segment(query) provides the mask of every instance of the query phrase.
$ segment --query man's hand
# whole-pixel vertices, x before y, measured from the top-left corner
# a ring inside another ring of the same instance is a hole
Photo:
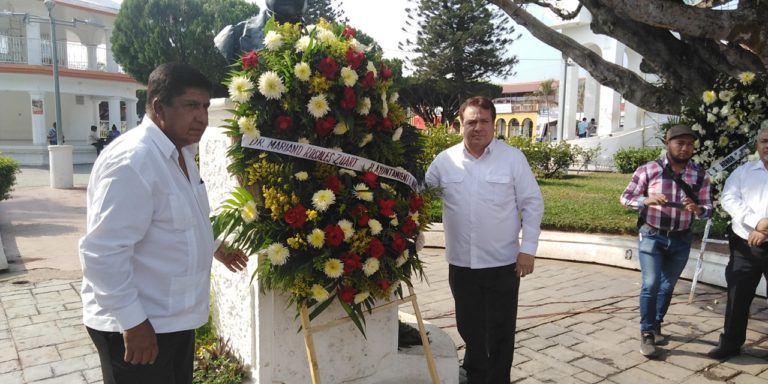
[[[766,234],[768,234],[768,218],[762,218],[757,224],[755,228],[756,231],[762,232]]]
[[[693,200],[688,197],[685,197],[682,201],[685,210],[694,214],[698,216],[703,213],[703,208],[696,204]]]
[[[125,350],[124,361],[134,365],[139,364],[153,364],[159,353],[159,349],[155,332],[153,327],[148,319],[134,327],[126,330],[123,334]]]
[[[643,204],[647,206],[656,205],[662,205],[667,202],[667,199],[665,195],[661,194],[657,194],[655,195],[651,195],[646,198],[643,203]]]
[[[756,230],[749,233],[747,241],[749,245],[753,247],[757,247],[759,246],[768,239],[768,234],[767,234]]]
[[[234,250],[236,249],[227,250],[223,242],[215,252],[214,256],[217,260],[226,266],[231,272],[236,272],[244,270],[247,266],[248,256],[244,254],[241,250]]]
[[[518,255],[516,265],[516,271],[519,277],[524,277],[529,274],[533,273],[534,267],[534,263],[535,257],[529,254],[520,252]]]

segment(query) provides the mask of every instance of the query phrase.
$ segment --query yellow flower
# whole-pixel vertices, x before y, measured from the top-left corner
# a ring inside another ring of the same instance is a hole
[[[728,140],[727,136],[723,135],[724,136],[720,136],[718,143],[718,144],[720,147],[724,147],[728,144],[729,140]]]
[[[297,63],[294,67],[294,76],[301,81],[305,82],[309,80],[311,76],[311,70],[309,65],[304,62],[300,62],[302,63]]]
[[[343,264],[340,259],[335,258],[331,258],[325,262],[323,270],[327,277],[332,278],[337,278],[341,276],[343,272]]]
[[[320,94],[312,97],[308,103],[307,108],[310,114],[317,119],[318,119],[326,115],[330,110],[325,94]]]
[[[342,68],[340,72],[340,76],[343,84],[347,87],[353,87],[357,81],[359,77],[355,70],[351,69],[352,68],[348,66]]]
[[[368,188],[366,184],[362,183],[358,183],[355,187],[354,195],[360,200],[366,201],[370,202],[373,201],[373,194]]]
[[[741,73],[737,76],[742,84],[747,85],[751,84],[755,77],[755,73],[748,71],[746,71]]]
[[[272,243],[267,249],[267,256],[273,265],[284,265],[286,262],[290,254],[288,249],[280,243]]]
[[[357,304],[359,304],[365,301],[370,295],[371,294],[367,291],[363,291],[365,292],[361,292],[355,295],[354,299],[354,303]]]
[[[737,127],[740,123],[738,119],[734,116],[733,115],[729,115],[727,119],[726,124],[727,127],[732,129]],[[721,140],[725,138],[727,140],[726,136],[722,136],[720,140]]]
[[[358,145],[360,146],[358,147],[363,147],[370,143],[373,139],[373,135],[371,133],[367,133],[369,134],[366,134]]]
[[[311,77],[310,84],[310,93],[316,93],[318,94],[326,92],[330,88],[331,84],[326,78],[318,74]]]
[[[304,243],[303,239],[297,234],[287,240],[288,246],[294,249],[297,249],[301,247]]]
[[[315,209],[316,209],[320,212],[324,212],[334,203],[336,198],[332,190],[328,189],[324,189],[316,192],[315,193],[312,198],[312,203]]]
[[[314,284],[311,288],[311,292],[312,296],[313,299],[319,302],[322,302],[328,299],[329,295],[329,293],[323,286],[318,284]]]
[[[318,217],[318,212],[315,210],[306,210],[307,220],[312,221],[316,220]]]
[[[254,85],[247,77],[243,76],[237,76],[233,77],[229,85],[228,89],[231,100],[238,103],[245,103],[252,97]]]
[[[375,79],[378,76],[377,71],[375,65],[372,61],[368,61],[367,68],[368,71],[373,72],[373,75]]]
[[[717,95],[715,91],[710,90],[703,92],[702,99],[706,105],[710,105],[711,104],[716,100],[717,100]]]
[[[258,82],[258,88],[261,94],[265,96],[269,100],[275,100],[279,99],[286,90],[281,78],[276,72],[272,71],[267,71],[260,76]]]
[[[255,202],[252,200],[246,203],[242,208],[240,214],[242,218],[246,223],[250,223],[254,221],[258,214],[258,210]]]
[[[346,123],[342,121],[339,121],[334,128],[333,133],[336,135],[342,135],[348,132],[348,127]]]
[[[308,173],[304,171],[302,171],[294,174],[294,177],[299,181],[306,181],[308,178]]]
[[[243,116],[238,119],[237,123],[240,130],[241,134],[249,136],[257,140],[260,136],[260,131],[256,128],[255,117],[249,117]]]
[[[362,269],[364,273],[366,276],[370,276],[377,272],[380,268],[380,264],[379,260],[373,257],[369,257],[364,263]]]
[[[363,97],[359,99],[359,101],[356,110],[360,115],[365,116],[369,114],[371,106],[371,99],[368,97]]]
[[[321,248],[324,244],[325,237],[324,233],[321,229],[315,228],[307,237],[307,241],[309,245],[317,249]]]

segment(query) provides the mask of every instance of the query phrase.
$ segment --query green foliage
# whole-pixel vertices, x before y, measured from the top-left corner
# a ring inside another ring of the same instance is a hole
[[[437,155],[444,150],[452,146],[461,142],[464,138],[459,134],[449,133],[446,124],[439,124],[423,132],[425,139],[422,155],[422,157],[419,162],[424,168],[428,167]]]
[[[243,382],[247,375],[244,366],[240,360],[234,355],[228,342],[223,340],[218,336],[212,320],[212,316],[210,314],[208,322],[195,331],[195,335],[196,351],[194,363],[193,380],[193,384],[239,384]]]
[[[577,160],[580,164],[578,171],[582,170],[586,170],[589,164],[593,162],[601,152],[602,150],[601,146],[598,143],[598,146],[593,148],[583,148],[579,146],[574,146],[572,149]]]
[[[456,119],[460,105],[468,98],[474,96],[485,96],[492,99],[501,96],[501,86],[482,81],[459,81],[451,79],[440,78],[436,79],[432,78],[410,77],[404,80],[400,90],[402,103],[427,122],[434,122],[436,117],[440,117],[442,122],[449,123]],[[435,111],[436,106],[442,108],[442,113],[438,115]]]
[[[160,64],[168,62],[182,62],[192,65],[206,75],[214,85],[214,96],[226,96],[225,88],[220,85],[227,72],[227,63],[213,45],[213,37],[226,25],[235,24],[258,13],[259,8],[242,0],[124,0],[114,24],[111,43],[115,59],[130,76],[146,85],[150,72]]]
[[[13,189],[13,187],[16,183],[16,174],[20,172],[19,165],[17,161],[8,157],[0,155],[0,201],[5,200],[10,198],[10,193]]]
[[[622,173],[632,173],[641,165],[660,157],[662,148],[660,147],[645,147],[643,148],[622,148],[614,153],[613,158],[616,169]]]
[[[346,23],[347,19],[342,9],[333,6],[331,0],[313,0],[307,2],[307,8],[304,14],[304,21],[308,24],[315,24],[322,18],[328,21],[335,21],[341,23]],[[364,41],[363,44],[367,44]]]
[[[519,136],[514,136],[507,141],[507,143],[521,150],[525,155],[534,173],[538,176],[546,179],[553,178],[562,178],[576,159],[581,148],[571,145],[564,141],[552,142],[534,142],[527,138]]]

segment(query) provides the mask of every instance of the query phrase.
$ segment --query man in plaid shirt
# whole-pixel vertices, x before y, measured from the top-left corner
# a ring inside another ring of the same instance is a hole
[[[666,136],[666,152],[661,158],[642,165],[634,172],[632,179],[620,198],[622,205],[639,210],[639,259],[642,276],[642,285],[640,296],[641,353],[647,357],[655,357],[658,352],[656,345],[665,339],[661,334],[661,324],[669,306],[675,285],[689,258],[692,238],[690,228],[693,218],[709,218],[713,211],[710,195],[710,185],[705,170],[691,161],[698,136],[688,125],[675,125],[668,130]]]

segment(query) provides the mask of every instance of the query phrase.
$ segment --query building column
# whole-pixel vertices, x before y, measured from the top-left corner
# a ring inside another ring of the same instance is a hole
[[[86,44],[87,52],[88,70],[94,71],[98,70],[97,65],[97,47],[96,45],[88,44],[87,46]]]
[[[29,92],[30,98],[30,104],[32,137],[33,145],[48,145],[47,136],[47,132],[48,128],[45,119],[45,115],[44,94]]]
[[[30,65],[42,65],[42,52],[40,30],[40,23],[27,22],[26,25],[26,31],[27,45],[26,49],[27,57],[27,63]]]
[[[118,68],[117,64],[114,59],[112,52],[111,43],[111,37],[112,29],[105,29],[106,41],[106,63],[108,72],[117,72]],[[111,113],[111,107],[110,109],[110,115]],[[110,121],[112,120],[110,116]],[[119,114],[118,119],[119,121]]]
[[[108,131],[111,130],[112,125],[115,125],[119,130],[121,129],[120,108],[120,103],[121,99],[118,97],[110,97],[108,100],[109,124]]]
[[[584,97],[584,115],[588,120],[594,117],[597,121],[598,107],[600,100],[600,84],[591,76],[588,73],[585,80]]]
[[[558,133],[562,132],[562,138],[558,137],[558,140],[566,140],[575,138],[577,101],[578,93],[578,66],[571,62],[569,58],[563,57],[561,64],[561,75],[558,82],[564,86],[558,87],[558,102],[560,107],[560,111],[558,115]]]
[[[138,125],[137,108],[137,100],[125,100],[126,108],[126,129],[131,129]]]
[[[624,130],[632,130],[640,128],[644,126],[643,120],[644,110],[630,103],[625,100],[624,107]],[[640,55],[628,48],[626,49],[627,63],[627,68],[641,76],[646,77],[640,70],[640,63],[643,59]]]
[[[613,133],[621,130],[620,124],[621,114],[620,108],[621,96],[612,89],[605,86],[600,87],[599,111],[597,120],[598,124],[597,133],[598,136],[607,136]],[[623,65],[624,45],[614,40],[607,41],[607,37],[605,43],[602,49],[603,53],[603,59],[609,62],[619,65]]]

